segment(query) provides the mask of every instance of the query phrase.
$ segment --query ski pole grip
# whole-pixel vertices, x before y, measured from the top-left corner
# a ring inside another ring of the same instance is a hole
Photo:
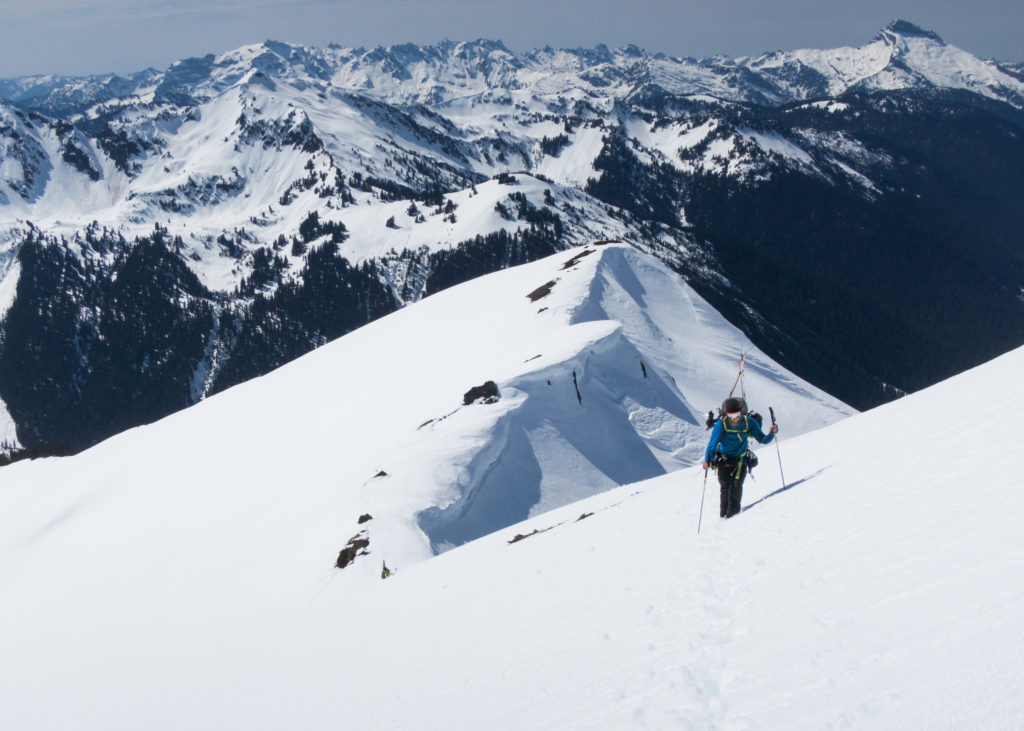
[[[769,407],[770,414],[773,426],[774,424],[775,426],[776,422],[776,421],[773,408]]]

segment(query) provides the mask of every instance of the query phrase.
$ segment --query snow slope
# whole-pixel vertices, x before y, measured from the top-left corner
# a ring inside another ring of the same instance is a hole
[[[796,438],[801,413],[823,425],[845,412],[751,352],[746,386],[756,405],[774,401],[783,428],[780,449],[767,445],[739,516],[725,524],[715,516],[716,489],[709,485],[698,535],[702,472],[694,468],[658,473],[691,462],[703,429],[665,436],[692,412],[715,404],[734,378],[732,331],[655,261],[623,246],[584,248],[485,277],[427,299],[253,381],[153,425],[128,431],[70,459],[15,464],[0,474],[0,616],[5,652],[0,667],[0,725],[18,729],[303,728],[1013,728],[1024,713],[1020,517],[1024,498],[1012,485],[1022,449],[1013,439],[993,438],[994,405],[1016,414],[1023,398],[1005,386],[1024,366],[1024,349],[934,388]],[[451,533],[419,532],[424,508],[462,504],[466,518],[482,527],[505,499],[506,517],[522,511],[533,488],[538,499],[525,521],[422,563]],[[330,566],[343,543],[366,530],[370,554],[342,571]],[[464,388],[495,379],[504,394],[498,403],[457,407]],[[645,471],[652,479],[604,491],[580,503],[563,504]],[[530,454],[542,468],[535,484],[521,478]],[[400,570],[385,583],[376,579],[382,558]],[[525,295],[550,281],[551,293],[533,303]],[[570,370],[578,372],[583,404],[572,391]],[[781,488],[776,453],[788,482]]]
[[[301,622],[336,628],[309,644],[298,630],[267,651],[244,681],[259,702],[242,716],[266,728],[299,720],[310,728],[362,724],[375,728],[624,729],[1018,728],[1024,712],[1021,666],[1024,659],[1024,546],[1018,536],[1024,501],[1014,470],[988,470],[987,466],[1018,463],[1024,449],[1007,440],[993,407],[1013,413],[1024,406],[1024,396],[1004,388],[1024,367],[1024,348],[948,382],[780,445],[788,485],[782,489],[773,446],[763,449],[761,475],[747,486],[744,513],[725,524],[706,504],[702,532],[697,533],[702,473],[694,469],[615,490],[500,532],[387,581],[353,607],[340,583],[327,586]],[[285,682],[295,667],[311,671],[299,681]],[[187,719],[209,718],[201,709]]]
[[[287,381],[297,396],[316,366],[338,365],[344,341],[151,427],[136,429],[69,460],[16,465],[3,471],[0,626],[5,629],[0,724],[18,729],[265,728],[623,729],[1015,728],[1024,711],[1021,681],[1024,548],[1017,529],[1024,502],[1014,469],[1023,449],[1006,435],[994,409],[1019,412],[1024,397],[1004,387],[1024,366],[1024,348],[923,392],[794,439],[784,425],[780,449],[764,447],[756,483],[748,481],[744,512],[727,523],[714,517],[714,489],[708,487],[701,532],[697,532],[702,472],[695,468],[625,486],[538,516],[378,582],[328,568],[322,561],[343,510],[340,492],[307,479],[327,462],[317,450],[262,461],[243,475],[236,474],[247,420],[265,420],[272,413],[278,456],[289,439],[288,407],[253,397]],[[311,401],[302,435],[312,447],[330,424]],[[335,470],[320,473],[320,483],[339,484],[348,472],[347,460],[335,454]],[[524,268],[488,278],[495,293],[501,280]],[[778,453],[784,462],[786,488],[776,473]],[[374,414],[355,412],[370,427]]]

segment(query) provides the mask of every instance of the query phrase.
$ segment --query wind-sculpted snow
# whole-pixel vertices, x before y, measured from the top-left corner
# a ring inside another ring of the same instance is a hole
[[[453,502],[421,513],[418,521],[435,551],[451,548],[594,492],[646,479],[697,461],[694,449],[687,450],[687,432],[696,431],[696,418],[653,367],[645,378],[638,351],[617,330],[591,343],[574,359],[513,379],[505,389],[505,398],[511,401],[510,410],[499,418],[484,444],[465,467],[464,479],[451,491]]]
[[[746,384],[752,406],[767,412],[768,406],[800,399],[805,406],[791,410],[790,429],[801,433],[847,415],[849,410],[771,364],[673,274],[657,262],[628,248],[588,248],[567,259],[536,303],[545,308],[587,277],[590,282],[567,313],[572,327],[559,337],[562,349],[576,337],[581,345],[570,346],[567,359],[544,368],[546,341],[537,337],[538,369],[513,379],[503,389],[502,405],[488,421],[488,433],[479,437],[461,436],[481,446],[461,459],[443,503],[420,514],[419,523],[436,552],[495,531],[513,516],[518,520],[581,498],[581,490],[599,490],[642,480],[702,461],[706,438],[705,415],[729,393],[721,378],[729,363],[749,348]],[[442,421],[430,427],[446,435],[456,429],[454,421]]]

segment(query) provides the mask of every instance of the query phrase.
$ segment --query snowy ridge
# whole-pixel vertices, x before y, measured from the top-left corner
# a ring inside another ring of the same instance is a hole
[[[449,413],[420,426],[411,448],[399,447],[391,456],[379,458],[382,471],[388,472],[388,491],[421,489],[433,474],[437,504],[418,515],[418,526],[429,538],[433,551],[446,549],[499,529],[513,515],[537,514],[584,496],[702,461],[706,409],[721,402],[720,370],[742,350],[749,350],[746,384],[758,390],[759,403],[797,401],[808,405],[793,417],[791,428],[801,433],[851,412],[845,407],[772,364],[662,264],[625,246],[573,249],[516,275],[561,264],[552,277],[530,293],[539,321],[524,320],[521,350],[523,373],[496,379],[504,396],[499,403],[482,410]],[[475,335],[472,348],[501,353],[514,330],[511,316],[494,332],[501,344],[481,335],[496,312],[491,307],[481,323],[466,328]],[[458,299],[495,288],[497,277],[459,287]],[[406,452],[423,452],[429,460],[395,468],[390,461],[407,462]],[[437,462],[452,443],[476,446]],[[543,334],[558,321],[570,329]],[[372,486],[366,498],[371,506],[378,501]],[[420,307],[447,307],[446,303],[426,301]]]
[[[696,299],[674,314],[713,341],[691,340],[674,374],[663,371],[638,333],[667,325],[656,309],[621,325],[589,319],[639,301],[660,302],[659,265],[627,248],[580,249],[450,290],[358,331],[264,378],[250,382],[156,424],[126,433],[74,458],[6,467],[0,491],[0,575],[8,592],[0,617],[11,633],[0,675],[7,693],[0,717],[6,727],[55,729],[348,727],[635,728],[1011,727],[1024,711],[1018,680],[1024,641],[1018,627],[1024,601],[1019,575],[1024,556],[1017,529],[1024,502],[1010,469],[975,481],[976,465],[1014,462],[993,407],[1019,412],[1022,396],[1004,388],[1024,366],[1024,349],[930,389],[799,437],[792,425],[800,412],[830,413],[827,402],[801,396],[779,406],[787,486],[779,484],[773,445],[761,449],[762,466],[746,489],[744,513],[726,523],[714,517],[715,492],[709,485],[700,535],[696,532],[703,474],[689,468],[542,513],[418,566],[404,565],[386,582],[376,580],[383,543],[398,547],[398,524],[354,521],[371,489],[380,508],[398,496],[402,470],[477,448],[502,418],[536,398],[515,393],[528,379],[593,349],[593,360],[624,367],[616,377],[594,377],[582,389],[586,406],[599,386],[626,381],[622,346],[650,356],[660,398],[674,378],[688,401],[729,386],[681,379],[683,372],[728,381],[730,332],[709,322]],[[492,327],[454,358],[408,357],[377,381],[367,377],[400,353],[387,351],[393,329],[420,327],[419,312],[458,314],[457,300],[479,304],[477,287],[493,294]],[[444,411],[457,384],[486,372],[499,379],[500,402]],[[359,529],[371,538],[364,572],[328,568],[323,555]],[[759,398],[783,383],[780,372],[755,357],[747,388]],[[398,432],[409,439],[400,449],[361,454],[359,439]],[[528,284],[557,277],[543,314],[523,294]],[[517,292],[529,328],[503,318],[510,292]],[[528,344],[547,352],[527,371],[517,353]],[[427,413],[449,416],[420,431],[409,420]],[[378,346],[350,359],[353,341]],[[394,468],[386,477],[367,475],[368,465]],[[420,378],[440,378],[434,389],[422,389]],[[369,395],[345,387],[354,378]]]
[[[759,392],[754,406],[792,412],[788,428],[801,432],[835,421],[852,411],[772,364],[662,263],[631,248],[617,245],[582,248],[456,286],[364,327],[272,373],[229,390],[151,426],[132,430],[72,459],[5,468],[6,496],[23,495],[17,484],[35,484],[36,469],[52,473],[53,484],[61,484],[66,471],[84,470],[82,479],[47,492],[47,499],[129,492],[129,501],[184,502],[224,490],[222,508],[234,512],[235,500],[283,499],[294,486],[331,505],[318,537],[320,556],[298,559],[321,565],[332,561],[358,516],[369,512],[372,562],[358,560],[347,572],[373,577],[377,556],[407,567],[443,550],[583,496],[688,466],[700,460],[706,410],[717,407],[732,385],[738,353],[748,350],[746,388]],[[497,403],[460,406],[464,393],[491,379],[502,394]],[[25,505],[9,548],[30,539],[36,519]],[[154,483],[142,475],[152,459],[166,465],[166,473]],[[45,526],[50,508],[44,501],[38,520]],[[267,456],[302,453],[297,462]],[[126,461],[125,448],[139,453]]]

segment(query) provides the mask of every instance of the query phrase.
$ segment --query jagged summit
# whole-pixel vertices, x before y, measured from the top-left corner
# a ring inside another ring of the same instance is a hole
[[[945,41],[938,34],[933,31],[927,30],[909,21],[901,19],[895,19],[876,37],[881,38],[887,34],[905,36],[926,38],[944,45]]]

